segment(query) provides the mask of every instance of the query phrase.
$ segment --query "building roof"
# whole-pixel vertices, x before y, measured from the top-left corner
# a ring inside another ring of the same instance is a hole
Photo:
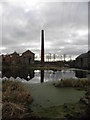
[[[20,55],[16,52],[15,52],[11,54],[9,54],[13,56],[14,55],[18,55],[18,56]]]
[[[89,56],[90,54],[90,49],[88,52]]]
[[[23,55],[27,53],[30,53],[34,55],[36,55],[34,53],[29,50],[26,51],[21,54]]]
[[[88,57],[88,53],[84,53],[80,55],[75,59],[83,58],[87,58]]]

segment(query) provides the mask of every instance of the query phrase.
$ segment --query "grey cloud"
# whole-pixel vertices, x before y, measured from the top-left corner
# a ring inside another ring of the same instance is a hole
[[[46,53],[49,53],[50,52],[59,54],[59,52],[58,52],[60,48],[63,48],[60,53],[61,54],[67,53],[66,54],[78,55],[83,52],[86,52],[87,50],[87,46],[88,40],[87,35],[83,35],[79,36],[77,33],[78,30],[88,30],[88,3],[78,3],[80,2],[72,3],[73,2],[69,3],[44,3],[39,7],[39,9],[34,8],[30,9],[27,12],[26,10],[23,6],[19,5],[15,6],[10,2],[7,2],[7,4],[3,4],[3,25],[2,23],[3,29],[2,33],[3,37],[2,45],[6,47],[7,48],[3,50],[4,54],[6,52],[10,52],[17,51],[21,52],[29,48],[30,49],[37,54],[40,54],[40,35],[41,29],[45,29],[45,49]],[[84,49],[82,49],[83,47],[84,45]]]

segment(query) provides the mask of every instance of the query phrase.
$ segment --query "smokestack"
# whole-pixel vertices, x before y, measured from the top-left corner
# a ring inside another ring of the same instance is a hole
[[[41,30],[41,63],[44,63],[44,30]]]

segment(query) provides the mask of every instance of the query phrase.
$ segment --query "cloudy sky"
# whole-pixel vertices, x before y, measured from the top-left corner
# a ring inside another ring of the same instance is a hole
[[[0,16],[1,20],[0,24],[0,28],[2,31],[1,35],[2,35],[0,39],[2,38],[2,42],[0,46],[0,50],[2,50],[2,53],[11,53],[15,51],[21,53],[28,49],[32,51],[37,55],[40,55],[40,40],[41,30],[44,29],[45,31],[45,52],[46,54],[50,53],[60,55],[66,54],[70,56],[75,57],[80,54],[88,51],[88,4],[87,0],[81,0],[81,2],[58,2],[58,0],[53,2],[42,2],[34,0],[7,0],[7,2],[4,0],[0,3]],[[87,2],[82,2],[82,1],[86,1]]]

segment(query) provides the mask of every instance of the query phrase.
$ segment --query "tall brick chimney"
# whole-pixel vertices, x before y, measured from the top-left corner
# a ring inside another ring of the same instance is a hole
[[[44,30],[41,30],[41,62],[43,65],[44,61]]]

